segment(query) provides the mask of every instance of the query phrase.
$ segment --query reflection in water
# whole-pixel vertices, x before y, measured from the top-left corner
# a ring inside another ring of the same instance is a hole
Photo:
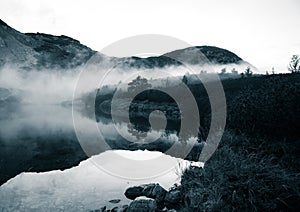
[[[128,202],[123,195],[125,188],[131,185],[137,185],[143,183],[158,182],[166,188],[170,187],[178,180],[178,176],[174,170],[179,162],[188,164],[189,162],[177,158],[171,157],[159,152],[141,151],[124,151],[129,150],[147,149],[152,151],[157,150],[163,152],[178,140],[176,132],[165,133],[158,141],[151,143],[144,142],[140,143],[131,143],[118,134],[114,124],[104,117],[97,117],[97,122],[81,115],[80,123],[85,126],[92,122],[98,125],[99,129],[112,149],[119,149],[98,154],[87,160],[76,138],[73,126],[71,109],[55,105],[26,105],[11,113],[0,120],[1,127],[0,132],[1,177],[0,200],[1,210],[52,210],[56,209],[81,210],[93,209],[105,205],[111,206],[107,201],[116,198],[122,199],[121,204]],[[127,123],[116,123],[119,130],[130,132],[135,136],[136,128],[129,128]],[[133,180],[146,173],[151,173],[153,168],[162,174],[151,176],[147,179]],[[154,137],[162,133],[151,129],[147,134]],[[83,160],[79,166],[63,171],[51,171],[49,170],[65,169],[76,165]],[[127,162],[136,161],[141,164],[138,168]],[[123,175],[121,179],[118,173]],[[87,134],[89,129],[85,128]]]
[[[19,210],[26,211],[38,210],[39,211],[57,211],[58,209],[72,211],[85,211],[93,209],[98,209],[105,205],[112,209],[115,205],[107,202],[112,199],[121,199],[120,205],[124,204],[128,204],[129,200],[125,198],[124,194],[125,188],[135,185],[139,185],[143,183],[155,182],[160,183],[163,187],[167,189],[173,185],[179,179],[175,171],[170,172],[162,176],[155,178],[143,180],[131,180],[119,178],[111,175],[95,166],[90,159],[83,162],[78,166],[64,171],[54,171],[42,173],[24,173],[19,175],[0,187],[0,207],[13,211]],[[107,158],[114,158],[110,156],[113,152],[109,151],[94,157],[98,157],[103,163],[107,162]],[[179,160],[165,155],[162,159],[175,163]],[[139,151],[140,153],[157,157],[162,153],[152,153]],[[113,166],[119,167],[118,161],[110,160],[109,163]],[[141,172],[144,170],[135,170]],[[122,155],[122,152],[117,153]]]
[[[1,127],[0,130],[0,142],[1,146],[0,151],[1,158],[0,173],[0,183],[2,184],[19,173],[26,171],[45,171],[68,168],[79,164],[79,162],[87,158],[77,141],[72,125],[72,114],[70,110],[59,106],[51,105],[24,105],[16,110],[8,114],[5,119],[0,120]]]

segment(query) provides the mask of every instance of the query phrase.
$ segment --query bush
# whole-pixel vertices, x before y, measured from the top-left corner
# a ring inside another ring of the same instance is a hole
[[[248,87],[241,91],[233,101],[228,103],[229,110],[228,117],[228,126],[232,129],[254,136],[258,134],[270,138],[299,138],[300,136],[300,89],[300,75],[295,76],[295,78],[299,78],[299,81],[290,81],[288,77],[283,76],[270,77],[265,79],[262,86],[258,89],[252,87]]]

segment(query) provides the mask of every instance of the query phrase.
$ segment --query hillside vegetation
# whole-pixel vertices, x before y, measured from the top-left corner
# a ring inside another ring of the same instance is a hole
[[[300,74],[286,74],[250,77],[222,80],[226,97],[228,114],[225,132],[217,150],[203,168],[193,167],[183,171],[180,186],[173,188],[181,192],[181,201],[176,209],[183,211],[251,211],[272,210],[287,211],[299,209],[300,205],[299,155],[300,151]],[[177,109],[176,102],[167,94],[150,89],[136,96],[131,105],[131,115],[133,123],[137,114],[143,114],[143,118],[150,114],[151,110],[160,109],[162,105],[168,105],[165,112],[169,121],[178,122],[175,128],[179,125],[180,121],[179,117],[168,116],[168,111],[173,111]],[[199,141],[205,140],[210,124],[210,103],[203,84],[188,85],[195,98],[200,109],[201,123],[201,133],[199,133]],[[105,100],[112,98],[113,94],[104,96],[99,95],[96,102],[96,106]],[[197,160],[200,154],[194,154],[193,160]],[[122,97],[126,98],[128,94],[125,92]],[[140,111],[146,108],[145,115]],[[175,86],[169,89],[176,89]],[[151,105],[151,107],[144,106]]]
[[[228,119],[227,126],[220,145],[210,160],[206,163],[204,168],[192,168],[185,170],[182,177],[180,189],[182,196],[181,211],[269,211],[273,210],[280,211],[297,211],[300,207],[300,182],[299,178],[300,126],[300,74],[289,74],[287,75],[276,75],[224,81],[223,83],[227,98],[228,110]]]

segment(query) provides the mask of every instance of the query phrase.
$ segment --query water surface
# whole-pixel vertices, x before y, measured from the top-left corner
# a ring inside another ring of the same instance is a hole
[[[190,162],[181,159],[169,156],[157,151],[139,150],[140,144],[132,144],[119,134],[120,130],[126,132],[135,137],[138,129],[130,128],[127,123],[114,123],[103,117],[97,117],[97,122],[81,113],[76,115],[82,116],[80,122],[84,127],[92,123],[97,124],[99,130],[113,150],[105,151],[88,158],[79,143],[73,126],[72,111],[68,108],[57,105],[24,105],[8,112],[0,121],[1,167],[0,206],[3,211],[7,210],[11,211],[20,210],[26,211],[57,210],[72,210],[70,211],[96,209],[104,206],[113,207],[114,204],[107,202],[112,199],[121,199],[119,205],[128,204],[128,200],[123,195],[126,188],[133,185],[157,182],[167,189],[179,181],[181,169]],[[167,144],[165,148],[178,140],[176,131],[166,133],[152,130],[145,132],[150,138],[159,136],[160,144]],[[158,147],[146,142],[141,144],[153,150]],[[85,133],[91,133],[87,127]],[[91,134],[90,136],[100,136]]]

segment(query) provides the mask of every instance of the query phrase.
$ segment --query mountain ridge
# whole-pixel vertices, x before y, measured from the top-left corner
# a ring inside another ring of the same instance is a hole
[[[125,69],[132,68],[143,68],[148,69],[157,68],[161,68],[169,66],[178,66],[183,64],[196,65],[200,65],[212,64],[216,65],[239,64],[248,64],[253,67],[253,66],[245,61],[234,53],[226,49],[213,46],[194,46],[182,49],[178,49],[161,55],[144,58],[136,57],[137,56],[119,58],[117,57],[109,57],[82,44],[77,40],[65,35],[58,36],[44,33],[21,33],[10,26],[0,19],[0,67],[6,64],[12,64],[16,65],[22,69],[67,69],[74,68],[86,64],[91,58],[97,54],[93,62],[101,65],[105,59],[116,67]]]

